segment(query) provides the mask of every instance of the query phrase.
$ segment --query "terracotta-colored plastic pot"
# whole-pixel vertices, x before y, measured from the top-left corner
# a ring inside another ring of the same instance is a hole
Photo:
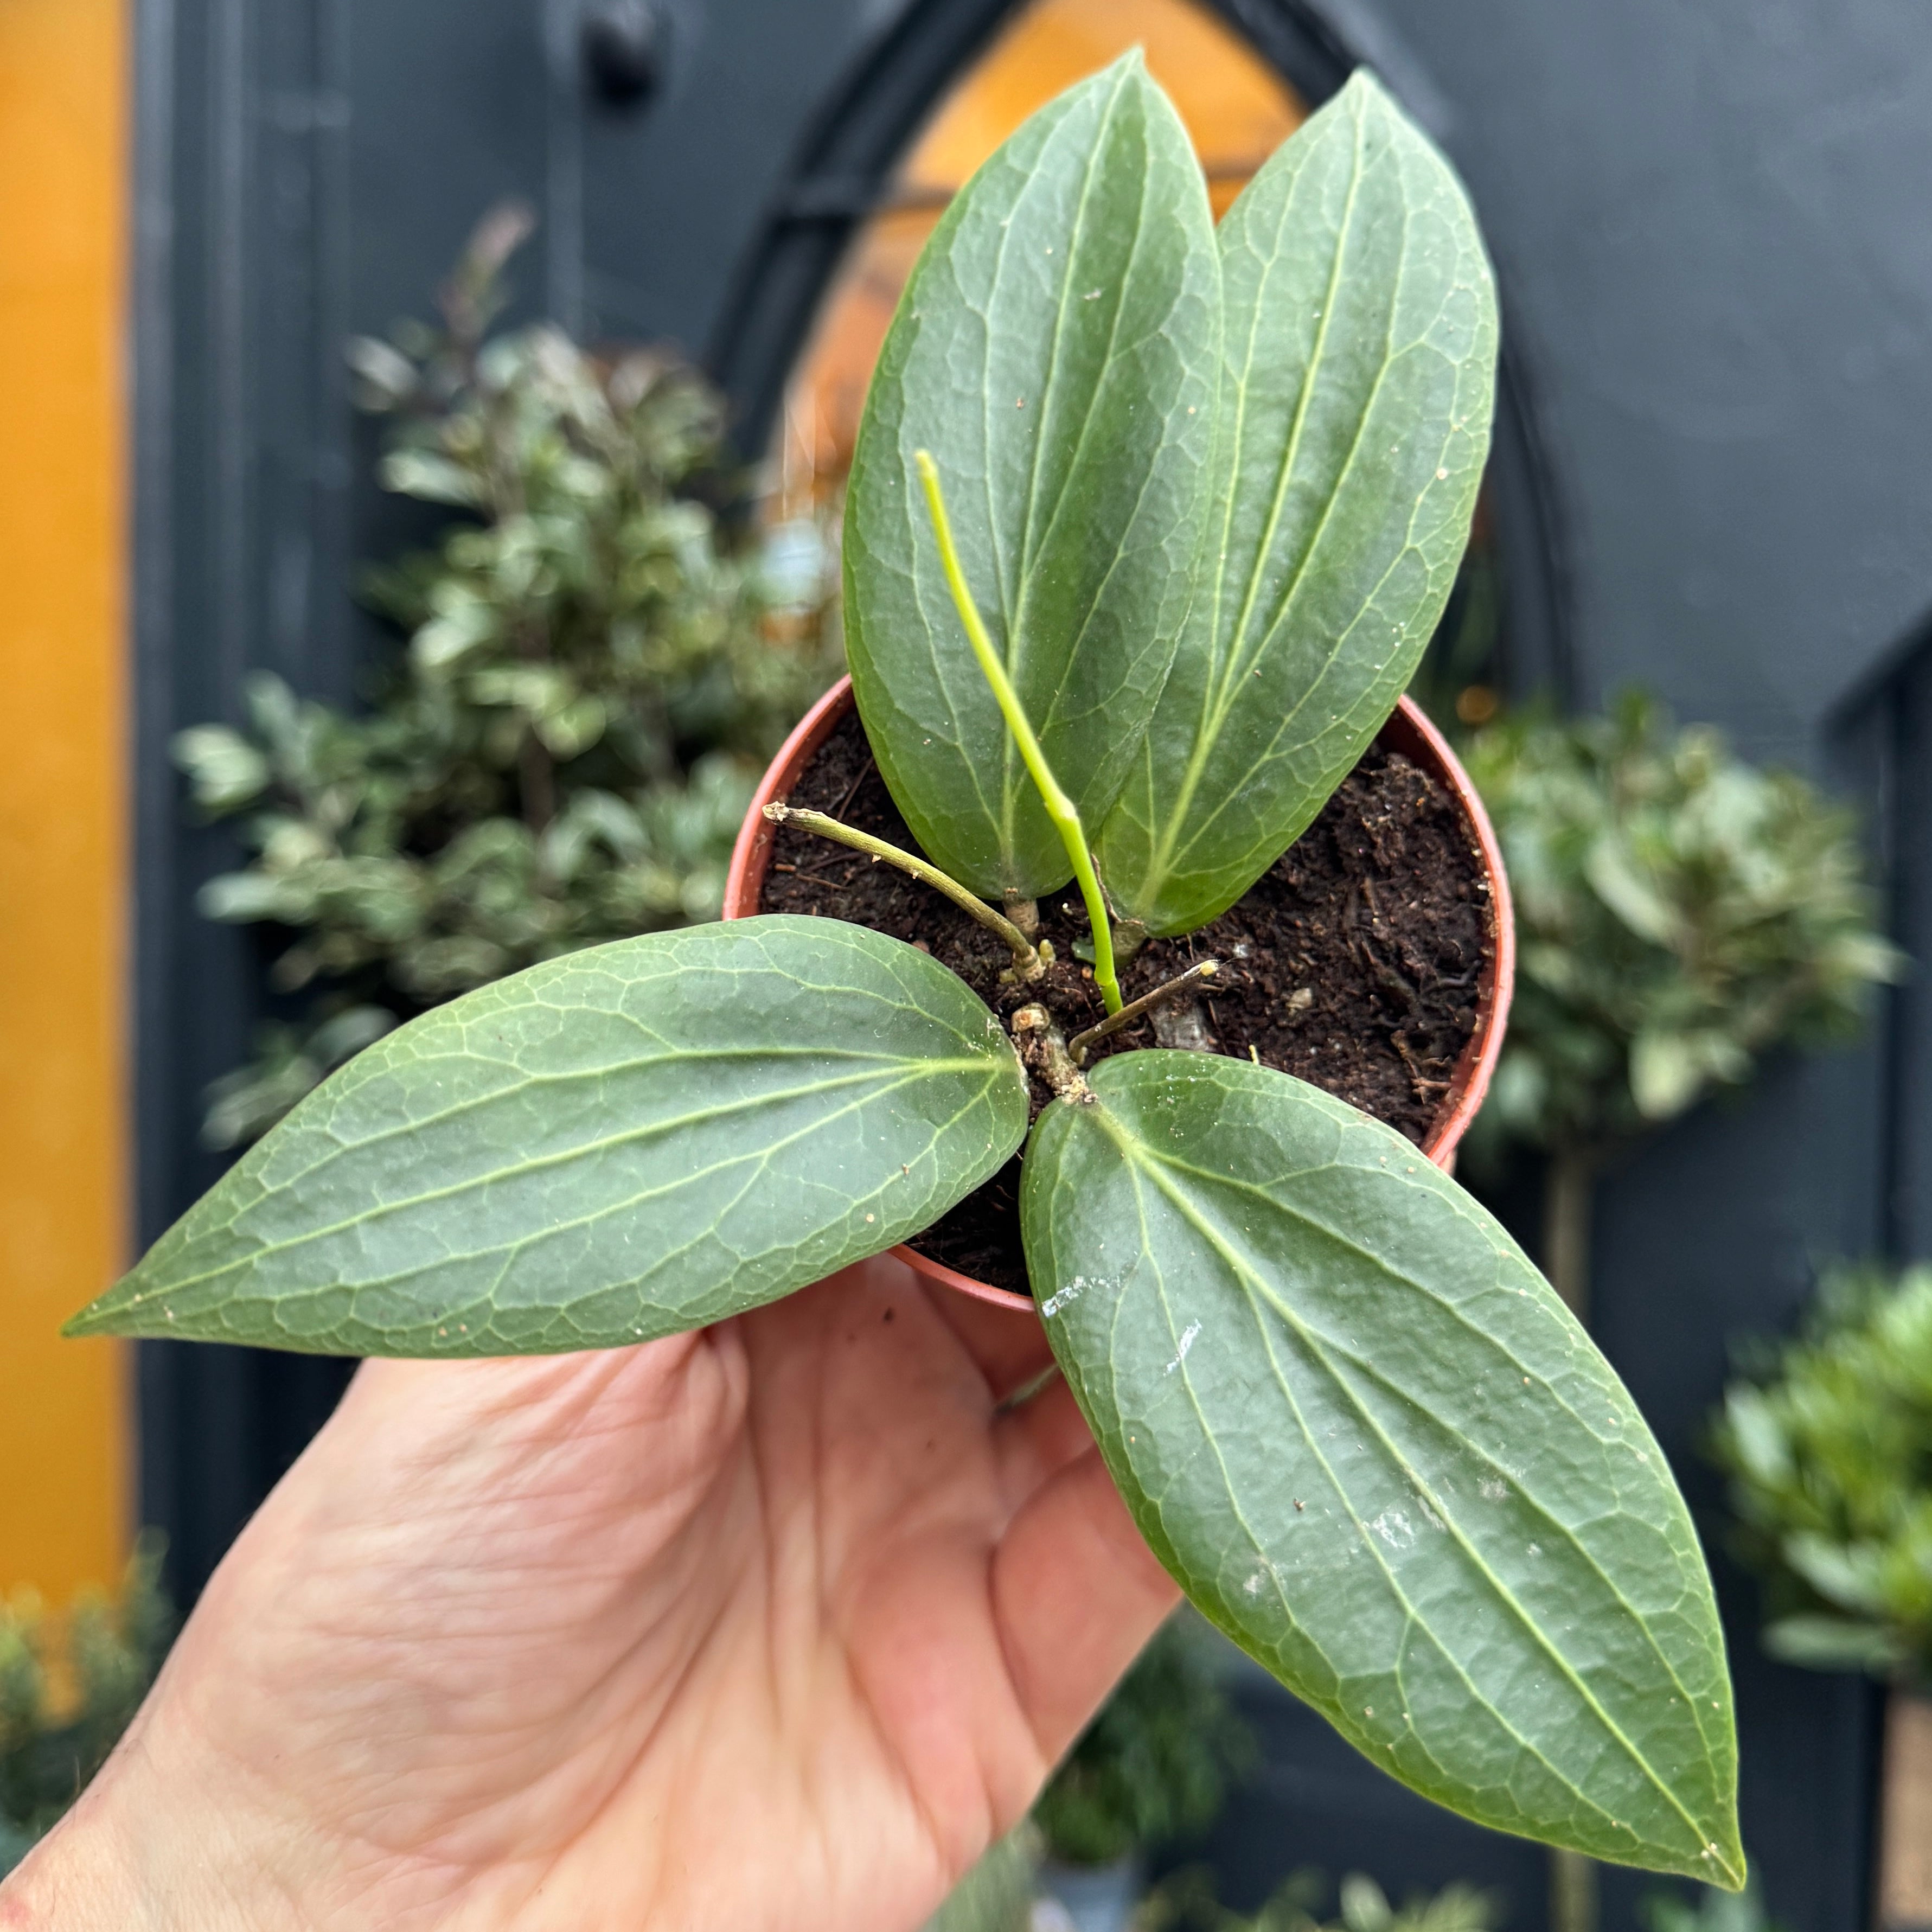
[[[1449,1090],[1423,1151],[1441,1167],[1452,1169],[1454,1150],[1480,1106],[1499,1055],[1514,986],[1515,945],[1510,891],[1494,830],[1473,785],[1442,736],[1406,696],[1383,728],[1378,741],[1428,772],[1455,797],[1466,820],[1472,844],[1480,855],[1488,882],[1492,922],[1491,952],[1479,980],[1476,1027],[1453,1072]],[[808,713],[773,760],[760,784],[739,836],[728,876],[722,912],[727,920],[757,913],[772,850],[774,828],[762,814],[766,804],[786,798],[813,757],[854,706],[850,678],[841,680]],[[1033,1300],[970,1278],[902,1245],[891,1252],[922,1276],[984,1301],[1017,1311],[1032,1312]]]

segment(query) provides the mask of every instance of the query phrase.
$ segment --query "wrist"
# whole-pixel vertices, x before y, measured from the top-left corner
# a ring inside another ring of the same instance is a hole
[[[205,1762],[170,1772],[155,1754],[164,1741],[146,1712],[82,1797],[0,1888],[0,1932],[260,1932],[310,1924],[296,1910],[281,1864],[288,1844],[261,1828],[250,1809],[218,1787]]]

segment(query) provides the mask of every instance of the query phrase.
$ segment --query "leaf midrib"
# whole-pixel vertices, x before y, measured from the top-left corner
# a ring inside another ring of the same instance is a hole
[[[1151,1181],[1220,1255],[1237,1279],[1248,1281],[1322,1364],[1332,1384],[1448,1528],[1469,1562],[1629,1758],[1690,1830],[1695,1850],[1702,1853],[1709,1840],[1684,1804],[1601,1704],[1573,1666],[1468,1540],[1456,1518],[1420,1477],[1328,1358],[1316,1336],[1287,1304],[1269,1291],[1266,1281],[1164,1172],[1165,1157],[1130,1131],[1102,1102],[1093,1111],[1128,1163],[1145,1171]],[[1375,1549],[1363,1524],[1363,1542],[1400,1595],[1400,1587]],[[1562,1780],[1613,1826],[1618,1824],[1564,1776]],[[1638,1623],[1654,1651],[1657,1642],[1641,1618]],[[1679,1682],[1659,1652],[1673,1682]],[[1310,1438],[1310,1447],[1318,1458],[1322,1452]]]
[[[650,1273],[664,1270],[718,1230],[776,1155],[848,1114],[866,1102],[856,1100],[836,1112],[805,1124],[782,1139],[727,1159],[564,1221],[556,1222],[511,1243],[440,1258],[436,1261],[352,1285],[357,1294],[387,1288],[424,1271],[424,1268],[464,1264],[500,1252],[503,1258],[488,1287],[464,1306],[494,1311],[495,1293],[515,1260],[534,1244],[617,1214],[632,1213],[650,1202],[750,1162],[750,1168],[733,1198],[688,1240],[654,1259]],[[812,1232],[814,1238],[850,1219],[867,1201],[881,1200],[893,1179],[890,1176],[865,1193],[853,1196],[840,1215]],[[974,1096],[932,1132],[921,1159],[986,1100],[982,1094]],[[802,1241],[774,1242],[750,1255],[740,1250],[741,1263],[799,1248]],[[343,1284],[332,1284],[314,1290],[317,1294],[343,1292]],[[553,1312],[567,1316],[570,1303],[554,1304]],[[622,1284],[607,1284],[596,1292],[606,1294]],[[904,1079],[882,1090],[880,1098],[905,1082]]]
[[[1415,1607],[1374,1544],[1348,1492],[1305,1420],[1299,1402],[1276,1361],[1254,1298],[1246,1298],[1248,1308],[1268,1355],[1270,1369],[1299,1429],[1302,1439],[1402,1610],[1406,1625],[1424,1633],[1450,1672],[1462,1684],[1472,1700],[1489,1712],[1498,1726],[1528,1756],[1544,1766],[1556,1783],[1574,1792],[1576,1784],[1484,1693],[1460,1660],[1451,1653]],[[1221,1468],[1223,1490],[1292,1628],[1300,1626],[1275,1564],[1268,1558],[1264,1540],[1250,1523],[1220,1442],[1193,1386],[1192,1376],[1183,1363],[1180,1377],[1200,1430]],[[1360,1730],[1346,1707],[1334,1698],[1316,1699],[1346,1735],[1358,1734],[1373,1744],[1383,1742]],[[1142,1175],[1131,1159],[1127,1164],[1144,1237],[1149,1231],[1142,1202]],[[1171,1337],[1175,1331],[1165,1294],[1166,1274],[1155,1264],[1161,1282],[1160,1299]],[[1118,1358],[1112,1343],[1118,1334],[1122,1311],[1118,1304],[1113,1312],[1108,1360]],[[1117,1392],[1114,1403],[1117,1415],[1124,1410]],[[1616,1825],[1600,1806],[1592,1806],[1600,1816]]]
[[[990,1072],[985,1059],[974,1057],[953,1060],[922,1060],[907,1066],[896,1078],[883,1083],[876,1072],[857,1073],[797,1088],[743,1096],[733,1102],[649,1123],[558,1151],[359,1211],[342,1220],[252,1249],[239,1259],[170,1282],[166,1288],[129,1298],[130,1307],[158,1293],[182,1294],[247,1265],[374,1222],[470,1192],[688,1126],[710,1125],[747,1110],[790,1102],[864,1082],[875,1084],[878,1097],[884,1098],[910,1082],[932,1074]],[[187,1238],[197,1241],[223,1233],[234,1234],[241,1215],[256,1204],[250,1202],[227,1222],[195,1230]],[[781,1147],[806,1132],[818,1132],[825,1123],[816,1120],[772,1147]],[[687,1175],[672,1184],[680,1186],[702,1175]],[[829,1117],[836,1120],[848,1108]],[[996,1083],[988,1078],[986,1091]]]
[[[1340,279],[1353,225],[1362,176],[1364,113],[1354,115],[1354,162],[1330,266],[1320,322],[1297,400],[1295,416],[1278,470],[1268,526],[1254,554],[1240,611],[1228,638],[1226,656],[1218,664],[1204,718],[1142,890],[1151,901],[1172,871],[1175,846],[1227,717],[1228,689],[1285,504],[1328,346]],[[1215,634],[1210,645],[1220,658],[1220,615],[1225,580],[1226,540],[1232,524],[1235,494],[1233,480],[1240,472],[1240,439],[1232,437],[1228,453],[1228,494],[1214,604]],[[1259,328],[1262,304],[1257,302],[1239,392],[1238,425],[1245,429],[1246,380]],[[1294,199],[1292,190],[1274,238],[1274,261],[1281,257],[1280,232]],[[1302,560],[1304,565],[1318,539],[1319,526]]]

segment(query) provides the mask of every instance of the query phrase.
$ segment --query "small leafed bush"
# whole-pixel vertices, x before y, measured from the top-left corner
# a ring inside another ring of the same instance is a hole
[[[1218,1813],[1232,1778],[1245,1769],[1252,1755],[1252,1739],[1228,1701],[1210,1648],[1213,1639],[1199,1622],[1181,1616],[1165,1625],[1056,1772],[1036,1806],[1034,1817],[1049,1853],[1068,1864],[1105,1864],[1145,1847],[1203,1828]]]
[[[1766,1648],[1787,1662],[1822,1668],[1859,1670],[1932,1682],[1932,1268],[1918,1267],[1894,1278],[1869,1270],[1843,1270],[1828,1277],[1807,1331],[1762,1362],[1760,1375],[1730,1388],[1712,1437],[1714,1456],[1728,1474],[1738,1552],[1764,1582]]]
[[[178,734],[175,753],[205,814],[241,816],[249,864],[206,884],[200,904],[209,916],[286,933],[270,976],[278,991],[302,996],[302,1020],[265,1028],[255,1060],[212,1094],[206,1138],[222,1147],[254,1139],[335,1067],[406,1017],[539,961],[598,942],[716,916],[731,847],[761,764],[838,666],[838,636],[826,616],[828,549],[757,541],[742,525],[740,482],[724,464],[722,399],[693,369],[658,350],[594,356],[545,324],[493,336],[505,260],[528,228],[514,208],[487,219],[444,294],[442,326],[352,345],[358,404],[389,425],[384,486],[448,511],[453,520],[438,548],[373,574],[368,596],[409,639],[363,714],[302,700],[266,674],[249,683],[245,728],[206,724]]]
[[[1486,728],[1468,742],[1465,760],[1498,828],[1515,901],[1520,970],[1506,1046],[1474,1142],[1602,1149],[1680,1114],[1714,1088],[1748,1079],[1757,1058],[1778,1044],[1811,1044],[1856,1031],[1871,984],[1897,976],[1899,958],[1875,927],[1876,900],[1853,818],[1800,777],[1743,763],[1712,728],[1675,726],[1655,703],[1633,693],[1607,716],[1569,721],[1532,712]]]
[[[1197,1870],[1180,1874],[1156,1891],[1136,1916],[1134,1932],[1493,1932],[1502,1923],[1499,1902],[1493,1894],[1456,1883],[1432,1896],[1414,1896],[1400,1909],[1392,1906],[1381,1886],[1365,1875],[1351,1873],[1340,1883],[1338,1918],[1330,1923],[1316,1917],[1316,1904],[1325,1889],[1318,1874],[1304,1871],[1292,1875],[1254,1916],[1240,1913],[1220,1905],[1209,1876]]]
[[[146,1540],[138,1546],[116,1594],[83,1595],[63,1618],[53,1617],[28,1594],[0,1604],[0,1875],[11,1869],[71,1804],[112,1750],[152,1682],[173,1631],[172,1611],[159,1584],[160,1546]]]

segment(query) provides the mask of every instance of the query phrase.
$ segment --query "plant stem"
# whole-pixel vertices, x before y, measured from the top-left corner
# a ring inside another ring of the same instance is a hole
[[[547,830],[556,816],[556,796],[554,760],[531,726],[526,725],[518,752],[519,791],[524,819],[531,832],[539,834]]]
[[[1039,952],[1018,926],[928,862],[878,838],[818,812],[775,802],[764,807],[764,817],[775,824],[792,823],[804,830],[887,862],[921,883],[934,887],[980,924],[997,934],[1011,949],[1024,978],[1036,977],[1046,964]]]
[[[1596,1160],[1586,1148],[1562,1144],[1549,1156],[1544,1177],[1541,1259],[1550,1283],[1579,1321],[1587,1324],[1591,1301],[1590,1248]],[[1549,1932],[1598,1932],[1600,1916],[1598,1876],[1595,1863],[1584,1855],[1569,1850],[1552,1849],[1549,1854]]]
[[[1599,1919],[1598,1876],[1594,1863],[1585,1855],[1570,1850],[1552,1848],[1549,1853],[1549,1909],[1551,1932],[1598,1932]]]
[[[1122,1004],[1114,962],[1111,923],[1077,808],[1060,784],[1047,761],[974,602],[958,556],[934,463],[928,452],[915,452],[948,585],[971,647],[1008,725],[1048,814],[1064,843],[1088,912],[1094,950],[1094,976],[1109,1015],[1119,1012]]]
[[[1166,1001],[1186,994],[1202,982],[1213,977],[1219,970],[1219,962],[1211,959],[1195,964],[1182,974],[1121,1006],[1096,1025],[1074,1036],[1067,1049],[1076,1065],[1084,1064],[1086,1052],[1097,1042],[1129,1026]]]
[[[1571,1312],[1587,1324],[1590,1310],[1589,1252],[1595,1162],[1588,1151],[1575,1146],[1561,1146],[1550,1155],[1544,1172],[1542,1260],[1548,1280]]]
[[[1058,1099],[1076,1105],[1091,1105],[1094,1096],[1068,1050],[1064,1036],[1046,1006],[1036,1003],[1017,1010],[1009,1022],[1010,1032],[1024,1065],[1050,1087]]]

